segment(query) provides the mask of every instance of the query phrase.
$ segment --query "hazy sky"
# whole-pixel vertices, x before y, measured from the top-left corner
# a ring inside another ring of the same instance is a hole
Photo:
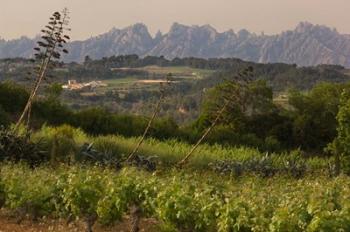
[[[166,33],[173,22],[177,22],[190,25],[199,24],[210,24],[220,31],[231,29],[236,31],[243,28],[259,33],[263,31],[267,34],[274,34],[288,29],[292,29],[301,21],[309,21],[315,24],[324,24],[336,28],[342,33],[350,34],[350,0],[0,0],[0,37],[10,39],[25,35],[32,37],[38,33],[52,12],[59,10],[66,6],[71,12],[71,36],[73,40],[86,38],[103,33],[114,27],[121,28],[139,22],[145,23],[153,34],[159,29]]]

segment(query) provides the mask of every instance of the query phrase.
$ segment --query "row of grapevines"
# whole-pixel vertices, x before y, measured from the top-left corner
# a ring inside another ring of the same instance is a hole
[[[130,206],[137,205],[141,210],[143,216],[155,218],[168,229],[176,231],[314,231],[350,231],[350,177],[340,177],[336,179],[330,179],[326,177],[309,177],[299,180],[280,177],[265,179],[254,177],[249,177],[233,180],[208,174],[200,174],[171,171],[167,173],[157,174],[151,174],[131,169],[124,169],[118,172],[97,167],[84,167],[80,166],[64,167],[53,170],[47,167],[31,169],[24,165],[13,165],[9,164],[1,166],[0,176],[1,180],[0,189],[6,208],[14,210],[25,209],[29,213],[40,217],[46,215],[61,217],[73,216],[79,218],[95,215],[98,221],[103,224],[109,224],[122,220],[124,215],[129,213]]]

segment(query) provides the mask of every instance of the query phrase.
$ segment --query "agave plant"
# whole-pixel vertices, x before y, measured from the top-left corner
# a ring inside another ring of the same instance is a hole
[[[291,176],[295,178],[300,178],[304,176],[307,170],[307,166],[302,162],[295,159],[287,158],[281,163],[283,164],[275,165],[273,161],[275,157],[267,153],[266,155],[260,158],[253,158],[248,160],[242,161],[237,161],[229,160],[219,161],[209,164],[209,167],[215,172],[222,174],[228,174],[233,175],[237,177],[241,176],[245,173],[250,173],[258,175],[265,178],[274,176],[278,174],[283,174]]]
[[[307,170],[307,165],[306,167],[305,163],[299,162],[296,160],[291,159],[287,159],[284,164],[284,168],[287,175],[288,174],[294,177],[295,178],[300,178],[304,176]]]
[[[155,161],[157,157],[155,156],[150,156],[150,157],[139,155],[134,155],[133,159],[128,161],[127,163],[132,166],[134,166],[138,168],[147,170],[148,171],[152,172],[156,170],[156,161]]]
[[[121,167],[121,160],[116,158],[111,152],[102,152],[97,150],[93,147],[93,143],[87,144],[89,143],[84,143],[81,148],[79,152],[76,154],[75,158],[77,161],[84,162],[90,162],[100,164],[106,166],[112,166],[116,168],[116,169],[120,169]]]
[[[69,22],[68,10],[64,9],[62,13],[58,12],[54,12],[50,18],[48,23],[43,30],[41,30],[42,33],[41,40],[37,42],[38,46],[34,48],[35,54],[34,56],[35,58],[31,60],[38,65],[34,68],[34,73],[28,73],[35,76],[35,81],[33,86],[29,97],[22,113],[18,120],[14,129],[16,131],[23,122],[27,115],[27,124],[29,124],[30,117],[32,104],[40,86],[42,81],[46,79],[49,68],[54,66],[58,62],[60,58],[62,53],[68,53],[64,46],[70,38],[64,32],[71,30],[67,26]]]

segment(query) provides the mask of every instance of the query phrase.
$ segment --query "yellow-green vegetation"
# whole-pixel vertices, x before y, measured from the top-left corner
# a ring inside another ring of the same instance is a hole
[[[327,171],[329,163],[333,160],[329,158],[314,157],[310,158],[303,158],[299,150],[286,154],[270,154],[260,152],[256,149],[244,147],[227,147],[220,145],[213,145],[203,144],[198,147],[188,165],[193,168],[200,170],[207,169],[209,164],[219,161],[232,161],[244,163],[253,160],[258,160],[263,159],[269,162],[269,165],[276,167],[284,166],[288,162],[295,161],[307,164],[308,168],[314,171]],[[32,139],[35,143],[40,141],[47,145],[47,150],[52,150],[53,141],[56,140],[57,145],[56,150],[76,150],[84,144],[92,144],[95,149],[102,153],[112,157],[120,158],[130,154],[139,138],[135,137],[127,138],[118,135],[100,136],[95,137],[87,135],[79,129],[64,125],[56,128],[52,127],[44,126],[32,135]],[[174,140],[161,141],[151,138],[146,138],[137,153],[147,157],[153,157],[158,161],[161,166],[166,167],[173,166],[182,159],[187,152],[191,149],[192,145],[190,144]],[[63,157],[67,155],[67,152],[60,152],[57,156]],[[67,144],[71,144],[72,148],[66,148]]]
[[[109,85],[109,86],[118,85],[122,85],[129,84],[133,82],[138,80],[136,76],[132,76],[123,78],[115,79],[109,79],[102,81],[105,83]]]
[[[102,93],[108,91],[108,90],[113,91],[119,91],[119,92],[136,90],[147,89],[157,89],[159,82],[148,82],[141,81],[144,79],[140,76],[132,76],[128,77],[119,79],[111,79],[103,80],[103,83],[105,83],[108,85],[105,87],[99,87],[94,91]]]
[[[127,77],[118,79],[112,79],[102,80],[103,84],[104,83],[108,85],[104,87],[97,87],[94,91],[94,92],[102,94],[108,91],[130,91],[133,87],[135,90],[137,83],[137,82],[139,79],[139,77],[135,76],[129,76],[131,77]],[[140,88],[141,90],[141,86],[137,86]],[[145,86],[142,86],[142,88],[145,88]]]
[[[152,66],[148,66],[137,68],[127,68],[128,70],[143,71],[148,72],[151,76],[152,74],[159,75],[166,75],[170,73],[175,76],[178,77],[190,77],[194,78],[195,77],[200,78],[205,77],[209,75],[214,72],[213,70],[201,69],[192,68],[187,66],[174,66],[162,67],[154,65],[150,65]],[[114,69],[117,70],[119,69]]]
[[[289,103],[288,94],[286,93],[281,93],[279,94],[273,98],[273,100],[274,104],[275,104],[282,107],[286,109],[290,109],[291,107]]]
[[[77,217],[88,217],[95,214],[99,223],[108,224],[121,220],[123,216],[129,212],[130,206],[137,205],[141,209],[142,217],[151,217],[157,219],[160,225],[159,231],[279,231],[283,232],[306,231],[312,232],[317,231],[350,231],[350,178],[345,176],[330,178],[320,175],[316,178],[309,176],[299,180],[281,176],[267,179],[247,176],[243,178],[236,179],[205,173],[190,172],[175,170],[169,170],[152,174],[131,168],[123,169],[117,172],[113,170],[90,166],[59,166],[54,169],[47,166],[38,167],[34,170],[24,165],[2,164],[0,168],[0,178],[1,198],[6,208],[11,210],[26,209],[28,213],[32,213],[39,217],[48,215],[65,218],[71,215]]]

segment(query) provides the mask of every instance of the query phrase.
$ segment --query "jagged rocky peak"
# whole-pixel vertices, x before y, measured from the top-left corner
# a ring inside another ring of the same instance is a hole
[[[115,28],[115,27],[108,32],[99,36],[100,37],[118,37],[122,35],[131,37],[136,35],[140,36],[145,37],[148,39],[152,37],[151,36],[146,25],[141,23],[138,23],[121,29]]]
[[[251,34],[248,30],[244,29],[241,29],[237,34],[239,39],[248,39],[251,35]]]
[[[299,33],[304,33],[312,29],[313,29],[314,25],[306,21],[302,22],[300,22],[295,29],[296,32]]]
[[[334,33],[339,34],[337,30],[335,28],[331,28],[323,25],[313,24],[309,22],[305,21],[298,24],[294,31],[298,33],[311,33],[316,32],[316,33],[320,32],[329,33]]]
[[[127,29],[137,33],[149,34],[149,33],[148,29],[146,25],[142,23],[137,23],[133,25],[126,28]]]
[[[163,37],[163,35],[161,31],[159,29],[155,35],[155,39],[159,39]]]
[[[208,24],[201,26],[198,28],[204,33],[208,34],[213,41],[216,37],[217,37],[218,33],[216,29],[210,25]]]
[[[236,35],[233,29],[230,29],[224,32],[223,33],[223,34],[230,35]]]
[[[181,38],[185,39],[185,38],[197,40],[203,40],[203,41],[197,41],[199,44],[196,44],[196,46],[203,42],[208,39],[213,40],[215,40],[218,34],[218,33],[215,28],[207,24],[208,25],[196,26],[198,25],[188,26],[178,23],[174,23],[170,29],[169,33],[164,36],[169,40],[169,38],[173,38],[173,39],[177,38]],[[191,41],[185,41],[187,43]]]
[[[208,24],[204,25],[199,27],[204,30],[209,31],[212,33],[217,33],[217,30],[215,28]]]
[[[196,25],[188,26],[183,24],[177,23],[175,23],[171,26],[169,34],[170,33],[176,31],[196,30],[198,30],[207,31],[213,33],[217,33],[217,30],[213,27],[211,25],[207,24],[200,26]]]
[[[169,33],[168,33],[169,35],[183,32],[188,30],[190,27],[176,22],[176,23],[173,24],[170,29]]]
[[[215,57],[234,57],[250,61],[267,63],[276,62],[293,63],[303,66],[316,65],[325,63],[330,64],[335,64],[350,67],[350,36],[341,34],[334,29],[320,25],[314,25],[308,22],[301,22],[294,30],[290,30],[276,35],[258,35],[250,32],[244,29],[236,33],[232,30],[220,33],[213,27],[209,25],[195,26],[188,26],[178,23],[174,23],[167,34],[159,32],[154,36],[151,35],[146,25],[142,23],[138,23],[131,26],[120,29],[114,28],[108,32],[99,36],[93,37],[84,41],[76,41],[69,44],[70,53],[65,57],[66,61],[81,61],[87,55],[96,59],[112,55],[135,54],[142,56],[152,55],[157,56],[163,56],[170,58],[189,56],[204,58]],[[22,38],[15,40],[7,41],[1,40],[0,53],[0,58],[15,57],[29,57],[32,53],[35,39]]]

